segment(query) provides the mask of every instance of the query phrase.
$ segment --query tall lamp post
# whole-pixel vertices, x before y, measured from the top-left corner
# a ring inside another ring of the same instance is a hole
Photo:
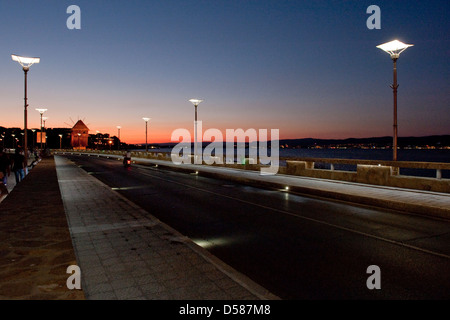
[[[120,143],[121,145],[120,136],[120,132],[121,126],[117,126],[118,132],[118,150],[120,150]]]
[[[48,119],[48,117],[44,117],[42,118],[43,122],[43,128],[45,135],[45,148],[49,147],[48,146],[47,141],[46,126],[46,122]]]
[[[393,84],[391,87],[393,90],[393,106],[394,112],[393,131],[393,161],[397,161],[397,139],[398,135],[397,116],[397,92],[398,88],[397,77],[397,61],[401,53],[410,47],[414,45],[404,43],[396,40],[390,42],[382,44],[376,47],[388,53],[393,61]]]
[[[49,109],[36,109],[40,114],[40,122],[41,120],[40,129],[40,146],[42,152],[42,140],[43,136],[42,138],[43,124],[43,114]]]
[[[34,136],[36,129],[33,129],[31,130],[33,134],[33,141],[32,146],[34,152],[35,144],[35,136]]]
[[[145,122],[146,126],[145,124],[145,135],[146,139],[145,137],[146,145],[146,152],[148,152],[148,132],[147,134],[148,130],[148,121],[152,119],[150,118],[144,118],[146,117],[142,118]]]
[[[204,101],[205,100],[197,99],[190,99],[189,101],[194,105],[195,109],[195,114],[194,129],[195,133],[194,131],[194,163],[197,163],[197,151],[198,153],[197,146],[197,108],[200,103]]]
[[[63,135],[61,134],[59,134],[60,140],[60,150],[62,150],[62,139]]]
[[[40,58],[30,57],[25,57],[12,54],[11,56],[12,60],[18,62],[22,66],[24,73],[24,134],[24,162],[27,169],[28,165],[28,156],[27,133],[28,133],[27,126],[27,109],[28,105],[27,100],[28,100],[27,95],[27,75],[30,67],[34,64],[40,62]],[[25,172],[26,175],[26,169]]]

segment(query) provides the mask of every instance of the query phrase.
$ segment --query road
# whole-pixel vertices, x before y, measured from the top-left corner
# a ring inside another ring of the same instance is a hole
[[[166,170],[155,167],[133,165],[127,169],[123,168],[121,161],[83,156],[66,156],[89,173],[146,210],[151,214],[190,238],[226,263],[255,281],[283,299],[446,299],[450,298],[450,222],[407,214],[299,195],[279,190],[259,189],[226,181]],[[381,289],[368,289],[367,280],[378,274]],[[368,273],[367,268],[374,265],[381,271],[375,274]]]

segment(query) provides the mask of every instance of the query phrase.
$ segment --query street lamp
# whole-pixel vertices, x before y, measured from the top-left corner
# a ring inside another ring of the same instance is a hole
[[[36,129],[35,129],[30,130],[33,132],[33,142],[32,147],[34,152],[35,144],[35,135]]]
[[[41,152],[42,150],[42,139],[43,123],[43,114],[49,109],[36,109],[40,114],[41,125],[39,126],[41,127],[40,130],[41,131],[40,134],[40,142]]]
[[[398,134],[397,117],[397,91],[398,87],[397,78],[397,61],[401,53],[413,45],[404,43],[397,40],[382,44],[376,47],[388,53],[393,61],[393,84],[391,87],[393,90],[394,119],[393,130],[394,128],[393,141],[393,160],[397,162],[397,138]]]
[[[147,135],[148,130],[147,132],[148,121],[152,119],[150,118],[144,118],[146,117],[142,118],[145,121],[146,125],[146,129],[145,133],[146,137],[145,142],[146,140],[146,152],[148,152],[148,142],[147,140],[148,134]]]
[[[40,58],[30,57],[25,57],[12,54],[11,56],[12,60],[18,62],[22,66],[24,73],[24,133],[25,131],[24,140],[24,162],[27,168],[28,164],[28,156],[27,135],[27,109],[28,105],[27,100],[28,100],[27,95],[27,74],[31,66],[36,63],[36,64],[40,62]]]
[[[121,126],[117,126],[118,132],[118,150],[120,150],[120,143],[121,145],[120,138],[120,132]]]
[[[11,134],[11,135],[13,139],[13,149],[15,149],[15,143],[16,139],[15,138],[15,134]]]
[[[48,117],[44,117],[42,118],[43,120],[43,129],[45,133],[45,139],[46,137],[45,141],[46,139],[45,143],[46,149],[48,146],[47,141],[46,126],[46,122],[48,119]]]
[[[61,134],[59,134],[60,140],[60,150],[62,150],[62,139],[63,135]]]
[[[194,105],[195,109],[195,114],[194,131],[195,129],[194,136],[195,137],[194,140],[195,140],[194,145],[194,163],[197,163],[197,108],[200,103],[204,101],[205,100],[197,99],[190,99],[189,101]]]

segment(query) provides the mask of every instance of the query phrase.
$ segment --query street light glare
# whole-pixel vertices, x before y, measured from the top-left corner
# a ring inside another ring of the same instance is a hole
[[[152,119],[150,118],[141,118],[146,122],[147,122]]]
[[[197,99],[190,99],[189,101],[195,105],[193,106],[198,106],[198,104],[199,104],[205,100]]]
[[[406,44],[402,42],[397,40],[393,40],[393,41],[382,44],[376,47],[388,53],[393,57],[398,58],[400,54],[408,48],[414,45],[410,44]]]
[[[37,111],[42,115],[44,113],[49,109],[34,109]]]
[[[32,66],[34,64],[40,63],[40,58],[32,57],[25,57],[12,54],[11,56],[13,61],[15,61],[22,65],[23,68],[28,68]]]

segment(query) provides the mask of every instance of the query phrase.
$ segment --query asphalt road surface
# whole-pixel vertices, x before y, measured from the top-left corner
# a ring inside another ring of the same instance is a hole
[[[66,156],[85,170],[159,219],[190,238],[226,263],[255,281],[283,299],[448,299],[450,295],[450,222],[385,210],[293,194],[280,190],[259,189],[222,180],[214,179],[147,166],[134,165],[127,169],[123,168],[121,161],[82,156]],[[380,284],[380,289],[367,287],[371,286]],[[368,267],[377,266],[379,272]]]

